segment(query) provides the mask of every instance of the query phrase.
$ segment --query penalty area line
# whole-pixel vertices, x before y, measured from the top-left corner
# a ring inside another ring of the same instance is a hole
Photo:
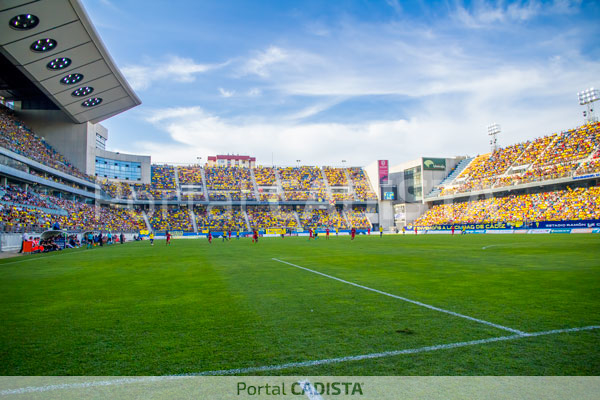
[[[347,284],[366,290],[370,291],[390,297],[410,303],[436,311],[440,312],[490,326],[499,329],[514,333],[520,335],[525,335],[526,332],[504,326],[480,319],[472,317],[434,306],[414,300],[399,296],[355,283],[348,281],[314,270],[291,263],[276,258],[272,258],[272,260],[282,263],[316,274]]]
[[[96,387],[115,386],[140,383],[167,381],[203,376],[235,375],[284,370],[288,369],[318,366],[356,361],[430,352],[485,344],[541,336],[596,330],[600,329],[600,325],[589,326],[520,334],[468,341],[459,342],[408,349],[334,358],[288,363],[284,364],[221,370],[207,371],[195,373],[175,375],[124,378],[109,380],[59,384],[52,385],[0,390],[0,396],[18,395],[22,394],[71,389],[82,389]]]

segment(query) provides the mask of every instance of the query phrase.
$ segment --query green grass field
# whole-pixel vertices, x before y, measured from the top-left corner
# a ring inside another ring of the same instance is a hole
[[[306,238],[264,238],[256,245],[247,239],[208,243],[204,240],[175,240],[168,248],[161,239],[152,247],[146,242],[0,260],[0,375],[161,375],[233,370],[226,373],[305,375],[600,375],[600,253],[600,235],[493,235],[425,236],[361,236],[351,243],[348,236],[310,241]],[[388,293],[501,326],[493,326],[398,299]],[[278,261],[274,258],[347,281],[343,282]],[[585,331],[547,331],[595,326]],[[525,333],[544,333],[528,337]]]

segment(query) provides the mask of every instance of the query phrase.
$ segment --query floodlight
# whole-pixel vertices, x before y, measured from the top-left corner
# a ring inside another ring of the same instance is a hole
[[[488,134],[491,138],[490,143],[492,152],[496,151],[498,146],[497,145],[497,138],[496,136],[501,132],[500,128],[500,124],[494,123],[488,126],[487,131],[488,129]]]
[[[596,122],[597,118],[594,115],[592,103],[596,101],[600,98],[600,90],[593,87],[582,91],[578,93],[579,104],[587,107],[587,114],[584,110],[584,116],[588,122]]]

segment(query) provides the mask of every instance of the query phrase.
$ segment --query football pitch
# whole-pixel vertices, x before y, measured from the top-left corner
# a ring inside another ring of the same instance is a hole
[[[352,242],[347,235],[308,241],[308,237],[262,238],[256,245],[246,238],[235,240],[175,240],[169,247],[160,239],[151,247],[149,241],[0,260],[0,375],[169,375],[173,374],[320,375],[600,375],[600,235],[485,235],[359,236]]]

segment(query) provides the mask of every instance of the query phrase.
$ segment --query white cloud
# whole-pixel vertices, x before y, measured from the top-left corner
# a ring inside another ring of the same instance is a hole
[[[183,58],[176,56],[167,56],[166,61],[159,63],[150,62],[144,65],[126,65],[121,69],[126,78],[134,90],[143,90],[148,88],[155,82],[161,80],[167,80],[171,83],[174,82],[187,83],[195,81],[195,75],[222,67],[226,64],[199,64],[189,58]]]
[[[272,46],[263,51],[259,52],[252,58],[246,61],[242,68],[242,72],[245,74],[255,74],[261,77],[268,77],[270,73],[269,69],[272,65],[283,62],[284,60],[288,59],[288,54],[282,49],[276,46]]]
[[[494,28],[495,24],[515,21],[517,23],[530,20],[541,15],[570,14],[577,12],[581,1],[557,0],[548,3],[543,3],[537,0],[515,1],[507,4],[503,1],[498,1],[494,2],[490,1],[479,0],[474,2],[470,7],[463,6],[462,2],[457,2],[455,12],[455,16],[461,23],[470,28]]]
[[[348,160],[348,165],[365,165],[376,159],[389,159],[393,164],[424,156],[437,156],[474,155],[488,152],[487,125],[495,120],[503,126],[500,141],[503,146],[575,126],[578,122],[577,106],[570,107],[571,99],[555,97],[556,104],[551,104],[543,113],[551,117],[541,118],[536,104],[529,104],[514,108],[513,93],[483,93],[479,96],[465,96],[451,102],[441,97],[432,97],[416,108],[409,119],[383,120],[374,120],[357,123],[302,123],[300,119],[272,118],[258,120],[254,118],[223,118],[207,112],[199,107],[156,110],[148,120],[158,128],[168,133],[175,143],[167,145],[150,143],[136,143],[136,149],[153,154],[153,162],[164,161],[195,162],[196,157],[227,153],[236,153],[256,156],[259,164],[268,165],[273,152],[275,164],[291,164],[299,158],[305,165],[329,165],[338,163],[343,159]],[[310,114],[310,110],[301,110],[296,117]]]
[[[402,14],[403,9],[401,5],[398,0],[386,0],[386,3],[398,14]]]
[[[222,97],[227,98],[232,97],[235,93],[235,91],[229,91],[223,88],[219,87],[218,89],[221,96]]]
[[[262,93],[262,91],[258,88],[251,88],[247,93],[248,96],[251,97],[257,97],[261,95]]]

